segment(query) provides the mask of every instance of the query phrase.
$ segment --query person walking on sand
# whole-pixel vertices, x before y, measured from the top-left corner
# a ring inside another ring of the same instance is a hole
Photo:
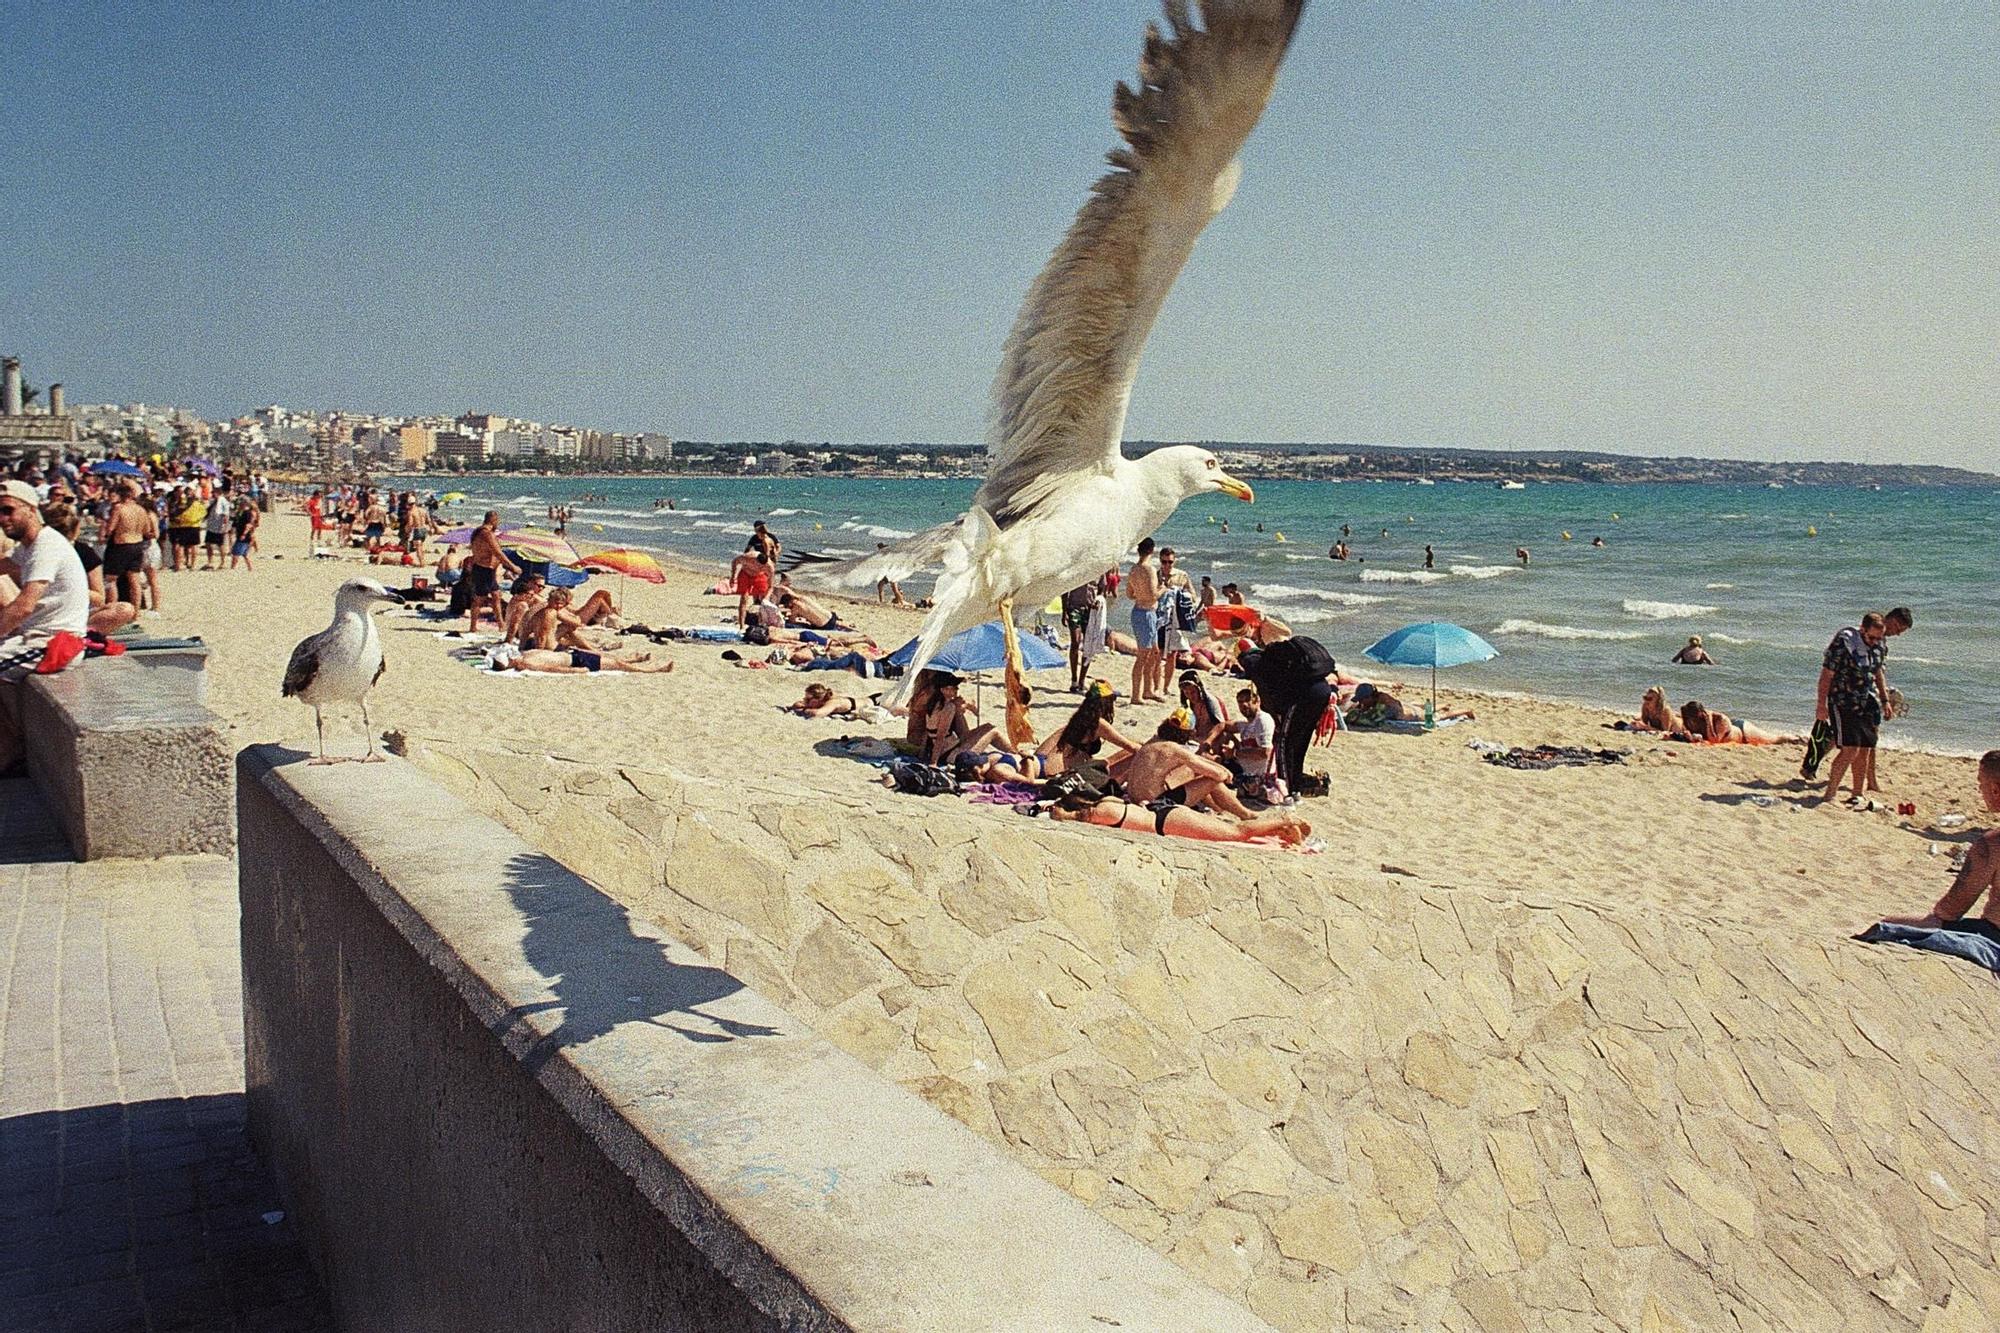
[[[504,626],[504,611],[499,585],[500,572],[504,569],[509,576],[518,575],[520,569],[505,554],[497,535],[499,517],[497,511],[487,511],[481,525],[472,532],[465,580],[468,587],[468,633],[476,633],[482,606],[487,609],[497,628]]]
[[[1154,563],[1155,540],[1147,536],[1137,546],[1137,559],[1123,581],[1124,594],[1132,603],[1130,621],[1136,649],[1132,675],[1132,703],[1141,705],[1164,697],[1165,673],[1159,669],[1160,641],[1157,606],[1160,590],[1158,571]]]
[[[99,527],[104,542],[103,573],[114,585],[115,599],[129,603],[136,608],[141,605],[140,591],[144,572],[144,554],[149,535],[154,530],[152,513],[138,501],[137,481],[124,477],[117,485],[116,498]]]
[[[1888,690],[1884,668],[1887,638],[1905,632],[1913,625],[1913,613],[1906,607],[1897,607],[1886,616],[1870,612],[1858,624],[1838,631],[1825,650],[1817,691],[1815,720],[1830,723],[1836,752],[1821,803],[1831,802],[1844,775],[1850,778],[1852,805],[1864,801],[1866,791],[1880,791],[1876,780],[1875,755],[1880,725],[1888,706]]]

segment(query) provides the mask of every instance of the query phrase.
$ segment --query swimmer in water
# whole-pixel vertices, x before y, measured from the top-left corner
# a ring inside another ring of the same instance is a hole
[[[1601,536],[1594,536],[1591,541],[1591,545],[1596,548],[1603,548],[1606,544],[1604,540]]]
[[[1424,567],[1426,571],[1434,569],[1434,553],[1433,548],[1430,544],[1426,544],[1424,551]]]
[[[1527,567],[1530,563],[1531,557],[1529,550],[1524,547],[1517,547],[1515,555],[1523,567]]]

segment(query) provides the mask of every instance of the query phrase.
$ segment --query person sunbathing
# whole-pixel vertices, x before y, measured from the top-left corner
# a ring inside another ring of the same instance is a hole
[[[586,633],[582,619],[570,610],[571,592],[566,588],[553,588],[548,591],[544,605],[529,618],[528,628],[523,634],[523,645],[545,650],[564,649],[609,656],[615,649]],[[617,655],[626,663],[639,663],[648,660],[649,654],[641,652],[625,652]]]
[[[871,698],[865,703],[855,695],[837,695],[827,684],[815,683],[806,687],[803,697],[796,703],[784,706],[784,710],[803,717],[817,717],[838,716],[866,720],[871,710],[876,718],[886,718],[887,714]]]
[[[783,644],[800,644],[836,647],[865,647],[872,650],[879,646],[873,636],[864,632],[848,630],[844,631],[799,630],[781,626],[774,627],[753,621],[744,628],[743,635],[745,641],[756,645]]]
[[[1709,710],[1696,700],[1690,700],[1682,706],[1681,719],[1683,729],[1692,740],[1712,744],[1738,744],[1765,745],[1784,742],[1802,742],[1802,737],[1780,735],[1730,717],[1718,711]]]
[[[1884,922],[1932,929],[1981,930],[1989,932],[2000,927],[2000,825],[1986,830],[1967,849],[1964,864],[1947,891],[1924,916],[1886,916]],[[2000,812],[2000,749],[1984,752],[1976,769],[1977,791],[1986,809]],[[1984,894],[1986,902],[1983,914],[1975,919],[1968,916]]]
[[[1048,809],[1052,820],[1077,822],[1214,842],[1244,842],[1262,838],[1276,838],[1290,846],[1303,842],[1311,833],[1311,826],[1288,810],[1234,820],[1222,818],[1182,805],[1140,803],[1123,797],[1107,796],[1099,798],[1066,798]]]
[[[519,647],[513,644],[501,644],[487,651],[487,660],[492,670],[556,674],[590,674],[600,672],[625,672],[643,674],[661,674],[674,670],[673,661],[629,660],[579,649],[567,650]]]
[[[798,623],[810,629],[839,631],[853,628],[840,622],[836,614],[813,600],[787,586],[781,586],[773,592],[772,598],[784,612],[788,621]]]
[[[534,619],[547,603],[547,592],[543,575],[525,574],[516,584],[514,591],[506,605],[503,626],[503,641],[522,643]]]
[[[1349,706],[1343,715],[1348,724],[1355,727],[1376,727],[1393,723],[1422,722],[1422,714],[1395,695],[1368,682],[1356,684]],[[1476,715],[1472,709],[1448,709],[1435,712],[1432,720],[1439,722],[1474,719]]]
[[[1230,787],[1234,776],[1224,766],[1196,754],[1190,746],[1192,738],[1191,723],[1185,710],[1178,710],[1160,723],[1154,737],[1139,748],[1123,766],[1119,779],[1130,796],[1142,805],[1160,802],[1176,805],[1191,805],[1246,820],[1252,816]]]
[[[1061,729],[1051,733],[1037,749],[1042,778],[1082,766],[1094,760],[1105,743],[1109,743],[1119,752],[1107,762],[1107,768],[1115,773],[1140,749],[1141,743],[1128,738],[1115,727],[1116,691],[1101,679],[1088,685],[1084,698]]]
[[[1628,730],[1658,733],[1664,735],[1685,737],[1678,719],[1668,705],[1666,692],[1663,686],[1655,685],[1643,693],[1637,722],[1625,724]]]

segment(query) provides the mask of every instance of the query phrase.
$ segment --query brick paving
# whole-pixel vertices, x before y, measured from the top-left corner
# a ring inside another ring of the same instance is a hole
[[[48,1330],[321,1330],[333,1323],[272,1185],[245,1138],[236,890],[233,862],[216,856],[76,864],[30,783],[0,781],[0,1333]]]

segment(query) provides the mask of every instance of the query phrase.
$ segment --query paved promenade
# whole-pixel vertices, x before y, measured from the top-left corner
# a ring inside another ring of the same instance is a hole
[[[333,1325],[271,1185],[245,1139],[235,871],[232,861],[214,856],[77,864],[27,781],[0,782],[0,1333],[31,1330],[319,1330]]]

